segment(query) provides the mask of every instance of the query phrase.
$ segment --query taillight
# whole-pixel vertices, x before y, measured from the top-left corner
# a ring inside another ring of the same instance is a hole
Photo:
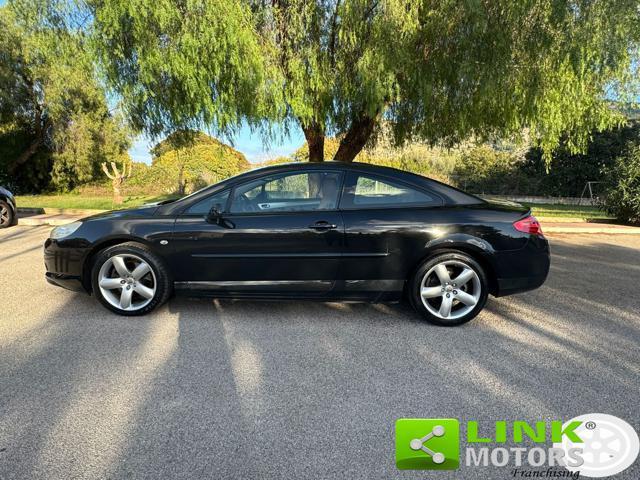
[[[530,216],[524,218],[513,223],[515,229],[521,232],[536,235],[542,235],[542,229],[540,224],[535,217],[530,215]]]

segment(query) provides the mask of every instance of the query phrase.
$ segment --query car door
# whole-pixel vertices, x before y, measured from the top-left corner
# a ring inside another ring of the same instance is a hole
[[[176,286],[200,290],[215,290],[233,293],[264,294],[276,294],[288,292],[322,294],[332,289],[336,277],[343,246],[344,225],[337,207],[340,187],[342,183],[342,172],[335,170],[328,170],[307,172],[298,170],[270,175],[238,185],[226,192],[221,192],[216,199],[201,202],[203,206],[194,208],[177,218],[173,238],[174,247],[179,253],[177,270],[181,273]],[[208,222],[202,213],[216,203],[223,207],[220,222]]]
[[[438,195],[394,179],[365,172],[351,171],[346,174],[344,191],[340,204],[345,224],[345,249],[340,271],[341,284],[335,287],[357,297],[359,293],[400,292],[409,271],[424,252],[425,246],[436,234],[429,227],[440,222],[442,201]]]

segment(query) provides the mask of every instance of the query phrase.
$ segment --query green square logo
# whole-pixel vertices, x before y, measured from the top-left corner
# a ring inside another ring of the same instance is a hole
[[[399,470],[454,470],[459,467],[459,423],[457,419],[405,419],[397,419],[395,427],[396,441],[396,465]]]

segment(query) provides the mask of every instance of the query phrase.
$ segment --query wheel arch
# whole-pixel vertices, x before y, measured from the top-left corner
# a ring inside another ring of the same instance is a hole
[[[82,275],[82,282],[83,286],[88,293],[92,293],[91,274],[95,258],[101,251],[107,248],[122,244],[131,242],[140,243],[152,251],[157,254],[151,243],[144,239],[139,237],[123,236],[118,236],[105,239],[94,245],[91,248],[86,254],[83,262]]]
[[[441,254],[448,253],[462,253],[467,255],[474,259],[483,269],[487,277],[489,293],[493,295],[497,292],[498,288],[497,276],[495,270],[487,256],[495,251],[490,247],[490,249],[481,247],[477,244],[466,241],[450,241],[439,242],[427,248],[424,253],[414,266],[409,274],[407,278],[411,278],[422,264],[429,259]],[[483,242],[475,239],[478,242]]]

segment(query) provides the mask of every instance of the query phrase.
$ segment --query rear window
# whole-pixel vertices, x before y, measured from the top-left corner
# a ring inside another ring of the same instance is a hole
[[[442,204],[441,199],[437,196],[390,179],[366,174],[353,174],[355,178],[352,177],[349,182],[343,203],[344,208],[404,207],[405,206],[433,206]]]

